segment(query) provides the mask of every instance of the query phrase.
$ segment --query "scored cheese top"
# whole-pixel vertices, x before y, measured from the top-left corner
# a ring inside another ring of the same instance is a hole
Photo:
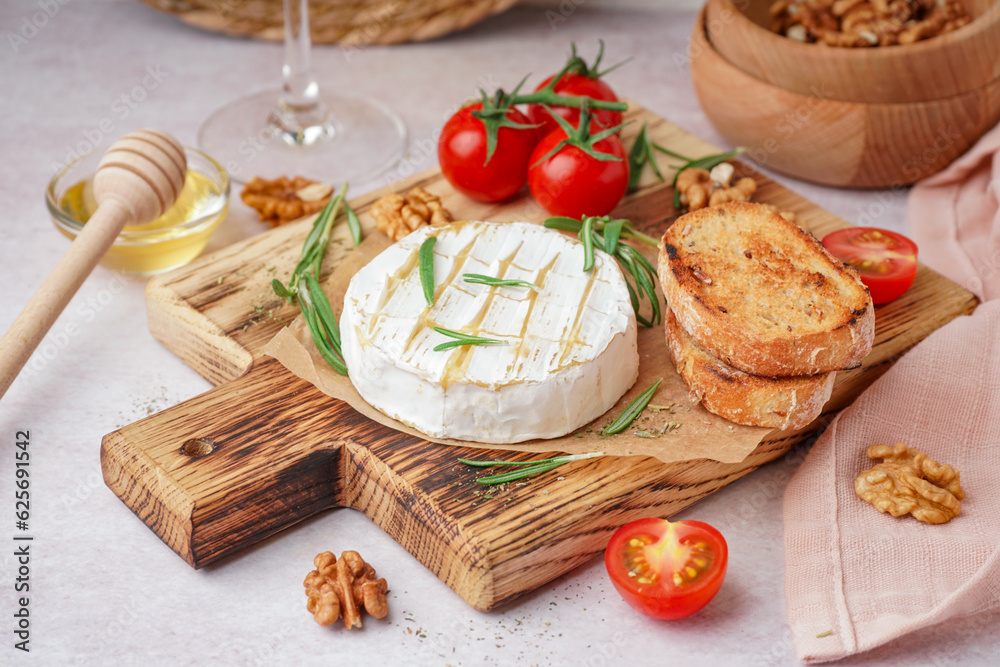
[[[561,436],[605,413],[637,378],[636,324],[625,282],[613,258],[596,251],[593,271],[583,273],[583,244],[560,233],[529,223],[457,222],[442,228],[423,227],[383,252],[356,274],[346,293],[341,323],[343,352],[352,382],[365,400],[384,413],[431,436],[493,442],[508,442]],[[418,253],[421,245],[431,235],[438,236],[434,249],[435,298],[433,307],[427,307],[420,282]],[[452,339],[434,331],[434,327],[505,341],[507,345],[468,345],[435,352],[434,346]],[[488,286],[463,281],[465,272],[528,281],[541,289]]]

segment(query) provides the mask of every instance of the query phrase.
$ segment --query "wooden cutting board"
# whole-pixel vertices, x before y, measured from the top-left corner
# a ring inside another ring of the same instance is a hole
[[[613,531],[627,521],[646,516],[670,516],[781,455],[826,423],[890,366],[901,353],[956,316],[972,312],[978,303],[972,294],[923,266],[912,288],[899,300],[876,309],[876,344],[861,368],[838,374],[831,401],[815,424],[798,432],[773,432],[742,462],[729,465],[705,459],[666,464],[649,457],[606,457],[568,464],[525,485],[494,491],[475,483],[476,471],[456,462],[457,456],[532,459],[534,454],[488,452],[433,444],[374,423],[291,374],[259,349],[298,312],[270,292],[270,279],[289,276],[311,223],[307,219],[247,239],[148,282],[147,293],[149,326],[153,335],[217,387],[201,395],[111,433],[103,439],[101,454],[105,482],[164,542],[196,569],[239,551],[329,507],[358,508],[475,608],[488,611],[525,593],[601,553]],[[373,233],[367,210],[380,194],[420,185],[437,194],[458,219],[543,220],[545,214],[527,197],[499,205],[479,204],[454,193],[436,168],[354,201],[367,233]],[[647,174],[640,189],[615,211],[657,236],[675,216],[671,188]],[[800,224],[818,235],[848,224],[757,173],[758,199],[797,213]],[[646,121],[655,141],[685,155],[700,156],[720,151],[633,104],[625,145]],[[333,238],[324,271],[329,272],[351,248],[345,234]],[[330,547],[351,549],[350,540],[340,537]]]

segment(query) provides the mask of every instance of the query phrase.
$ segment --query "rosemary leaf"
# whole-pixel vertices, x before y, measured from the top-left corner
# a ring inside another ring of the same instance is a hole
[[[549,459],[522,461],[504,461],[482,460],[476,460],[460,458],[457,460],[461,463],[475,467],[510,466],[529,466],[547,463],[557,460],[560,460],[564,457],[554,457]]]
[[[438,345],[433,348],[434,351],[441,351],[461,346],[472,345],[507,345],[509,341],[473,336],[438,327],[433,327],[434,331],[454,339]]]
[[[272,289],[276,295],[282,298],[291,298],[295,296],[295,292],[289,290],[278,278],[273,278],[271,283]]]
[[[481,274],[465,273],[463,276],[464,281],[468,283],[502,287],[506,286],[515,287],[522,287],[538,291],[541,289],[532,283],[523,280],[509,279],[504,279],[488,276]]]
[[[652,398],[662,381],[662,377],[641,394],[635,398],[617,418],[601,432],[606,435],[611,435],[619,433],[625,430],[645,408]]]
[[[486,485],[494,485],[519,480],[531,475],[537,474],[551,470],[563,464],[565,462],[551,462],[524,468],[510,472],[478,478],[476,482]]]
[[[624,220],[613,220],[605,224],[604,229],[604,249],[607,254],[614,256],[617,250],[619,238],[623,229]]]
[[[352,238],[354,245],[357,246],[361,244],[362,240],[362,228],[358,216],[351,206],[345,201],[344,205],[347,222]]]
[[[571,218],[559,216],[547,218],[542,225],[547,228],[576,233],[578,233],[582,227],[582,223],[578,220]]]
[[[594,257],[593,226],[594,218],[588,216],[583,218],[582,227],[579,233],[579,240],[583,243],[584,253],[584,262],[583,271],[586,272],[592,270],[594,263]]]
[[[425,299],[428,306],[434,306],[434,256],[433,249],[437,240],[437,236],[431,236],[423,242],[419,250],[419,269],[420,279]]]

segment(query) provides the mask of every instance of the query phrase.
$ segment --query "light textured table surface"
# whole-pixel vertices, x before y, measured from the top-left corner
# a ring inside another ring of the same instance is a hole
[[[0,553],[0,664],[29,659],[41,664],[640,665],[795,664],[783,599],[782,494],[805,452],[797,450],[696,505],[680,516],[713,523],[728,538],[731,554],[728,578],[715,602],[693,618],[666,624],[638,616],[614,593],[599,558],[493,614],[476,612],[359,512],[334,510],[312,518],[226,561],[196,572],[173,553],[102,484],[98,450],[103,434],[207,390],[208,384],[146,332],[143,280],[121,278],[100,267],[84,284],[25,373],[16,381],[0,405]],[[277,85],[282,46],[201,33],[133,1],[96,3],[17,0],[0,4],[0,156],[0,272],[0,330],[5,330],[68,246],[49,223],[42,194],[56,164],[83,142],[103,147],[128,130],[161,127],[191,146],[198,126],[216,107],[247,92]],[[526,7],[433,43],[352,51],[317,46],[314,59],[323,83],[378,97],[401,113],[411,132],[411,151],[396,177],[434,166],[434,139],[449,111],[481,86],[510,88],[528,71],[537,78],[559,68],[572,40],[589,56],[603,37],[610,61],[632,55],[633,62],[608,77],[617,91],[717,145],[725,145],[696,104],[683,57],[693,12],[590,12],[584,4],[552,29],[544,8]],[[302,581],[319,551],[357,549],[390,581],[389,616],[358,631],[319,627],[306,612]],[[956,621],[851,660],[847,664],[989,664],[1000,652],[996,617],[984,620]],[[14,438],[17,430],[31,431],[30,655],[13,649],[16,563],[14,556]],[[844,218],[905,231],[905,194],[830,190],[777,175],[776,179]],[[210,248],[221,247],[265,230],[237,198]],[[147,78],[142,101],[131,94]]]

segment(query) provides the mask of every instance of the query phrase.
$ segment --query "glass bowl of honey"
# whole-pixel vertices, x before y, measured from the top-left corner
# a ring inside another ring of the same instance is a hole
[[[222,166],[209,156],[192,148],[184,147],[188,170],[183,188],[173,206],[161,217],[145,225],[125,227],[101,261],[106,268],[134,275],[149,276],[184,265],[201,253],[213,232],[225,218],[229,205],[230,179]],[[46,190],[46,203],[53,222],[60,233],[73,241],[97,207],[92,188],[93,175],[104,151],[98,150],[86,154],[67,165],[52,178]]]

